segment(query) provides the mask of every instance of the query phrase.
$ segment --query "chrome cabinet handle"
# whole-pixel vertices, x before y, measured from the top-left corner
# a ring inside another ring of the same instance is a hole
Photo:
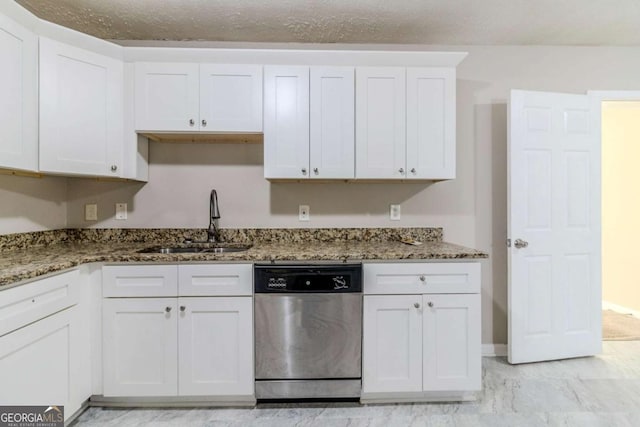
[[[414,302],[414,306],[417,310],[418,309],[420,308],[420,304],[416,302],[415,304]]]
[[[318,168],[314,168],[313,170],[316,175],[320,174],[319,173],[319,169]]]
[[[117,171],[118,167],[117,165],[112,165],[110,169],[111,169],[112,173],[113,172]]]
[[[519,249],[528,247],[528,242],[521,239],[516,239],[514,243],[514,246]]]
[[[412,168],[411,171],[411,173],[415,174],[416,173],[416,169],[414,168]]]
[[[434,306],[433,302],[428,302],[428,304],[426,304],[430,307],[433,307]]]
[[[186,306],[180,306],[180,310],[181,312],[185,312],[186,308]]]
[[[201,122],[203,127],[206,127],[207,126],[207,122],[204,118]]]
[[[423,275],[422,274],[419,278],[420,281],[424,282],[426,281],[426,277]]]
[[[307,174],[307,170],[306,168],[302,168],[301,171],[303,175],[306,175]]]
[[[400,168],[399,171],[399,173],[404,174],[404,168]]]
[[[195,124],[195,123],[194,119],[189,119],[189,124],[190,126],[194,126]]]
[[[166,314],[167,313],[170,313],[172,309],[172,307],[167,306],[165,309]]]

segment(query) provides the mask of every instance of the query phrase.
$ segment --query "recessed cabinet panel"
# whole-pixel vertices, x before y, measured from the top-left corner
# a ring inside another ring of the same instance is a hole
[[[200,68],[200,131],[255,132],[262,132],[262,66],[246,65],[202,64]]]
[[[37,171],[38,167],[38,75],[38,45],[37,36],[0,13],[0,82],[0,167],[33,171]]]
[[[177,328],[178,312],[176,298],[144,298],[140,299],[126,298],[103,299],[104,396],[175,396],[177,392],[177,373],[176,369],[178,356],[177,341],[178,333]]]
[[[114,59],[41,37],[40,42],[40,170],[44,172],[99,176],[119,176],[122,163],[123,125],[123,62]]]
[[[135,63],[135,99],[136,131],[196,131],[200,130],[199,107],[199,64],[167,63]]]
[[[455,177],[455,69],[439,69],[407,68],[407,178],[426,179],[451,179]]]
[[[311,67],[310,83],[310,177],[321,179],[354,179],[355,153],[354,140],[355,136],[354,107],[355,86],[354,77],[354,67]]]
[[[296,66],[269,66],[264,68],[264,152],[265,178],[307,178],[309,174],[309,68]]]
[[[424,364],[423,373],[424,377],[423,384],[425,390],[446,391],[481,390],[481,358],[479,354],[480,344],[480,300],[479,295],[424,295],[424,304],[423,325],[424,335],[423,350]]]
[[[422,299],[421,295],[384,296],[368,295],[364,297],[363,314],[363,393],[416,392],[422,391],[422,331],[420,307]]]
[[[406,83],[405,68],[385,67],[364,67],[356,69],[356,178],[375,179],[404,179],[406,174]]]
[[[251,297],[214,297],[210,298],[178,298],[179,310],[179,395],[252,395],[254,390],[253,361],[253,306]]]

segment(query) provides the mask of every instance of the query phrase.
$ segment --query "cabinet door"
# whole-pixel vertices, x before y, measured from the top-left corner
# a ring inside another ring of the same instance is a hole
[[[0,401],[4,405],[64,405],[67,418],[77,411],[89,395],[80,395],[81,384],[87,379],[91,372],[79,370],[83,365],[81,358],[87,356],[81,347],[87,343],[81,342],[83,337],[79,333],[79,322],[87,321],[78,317],[77,307],[72,307],[6,335],[0,337],[0,377],[4,386],[0,388]]]
[[[387,67],[362,67],[356,69],[356,178],[373,179],[403,179],[406,175],[406,101],[405,68]]]
[[[424,359],[423,376],[423,383],[425,391],[464,391],[479,390],[481,386],[480,302],[479,294],[467,294],[465,295],[423,295],[424,301],[423,328],[424,332],[423,349]]]
[[[264,66],[264,164],[265,178],[308,178],[309,174],[309,68],[298,66]]]
[[[422,391],[422,328],[420,310],[423,296],[415,295],[387,295],[381,296],[365,295],[364,300],[363,325],[363,393],[406,392],[417,392]]]
[[[253,333],[253,306],[251,297],[214,297],[210,298],[179,298],[180,313],[179,326],[179,395],[212,395],[231,396],[244,395],[251,396],[254,392]]]
[[[38,102],[37,59],[38,51],[37,36],[0,13],[0,82],[0,167],[33,171],[38,170]]]
[[[455,126],[455,69],[437,68],[433,69],[407,68],[407,178],[424,179],[455,179],[455,149],[456,145]]]
[[[140,62],[135,64],[135,127],[137,131],[157,131],[161,132],[182,131],[196,131],[200,129],[199,122],[199,64],[181,63],[144,63]]]
[[[103,360],[104,396],[177,396],[177,300],[173,298],[103,299]]]
[[[262,96],[262,67],[254,65],[231,65],[210,64],[200,66],[200,131],[223,132],[262,132],[262,109],[263,105]]]
[[[40,42],[40,170],[44,172],[98,176],[119,176],[122,161],[123,119],[123,65],[121,61],[41,37]]]
[[[354,67],[312,67],[310,73],[310,177],[322,179],[332,178],[347,179],[354,179],[355,161],[355,127],[354,114],[355,104]]]

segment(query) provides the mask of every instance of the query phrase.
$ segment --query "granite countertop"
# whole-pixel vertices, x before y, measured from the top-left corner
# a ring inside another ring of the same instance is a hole
[[[142,249],[154,246],[176,245],[177,237],[150,233],[155,240],[132,238],[130,232],[125,236],[118,234],[96,239],[84,232],[80,238],[76,235],[69,238],[58,239],[45,237],[46,243],[42,245],[29,245],[29,239],[13,248],[5,249],[0,254],[0,286],[6,285],[84,264],[96,262],[121,263],[131,262],[136,263],[152,262],[157,263],[206,262],[218,261],[227,262],[241,262],[304,261],[308,260],[329,261],[453,259],[471,259],[486,258],[487,254],[477,250],[441,241],[441,229],[397,229],[415,231],[410,234],[421,238],[424,243],[418,246],[407,245],[399,241],[398,235],[386,236],[377,230],[374,234],[366,235],[370,239],[362,240],[362,235],[354,234],[337,236],[328,232],[323,238],[318,238],[318,232],[311,236],[290,235],[273,237],[273,233],[267,238],[263,235],[254,235],[250,233],[234,234],[228,232],[225,240],[246,244],[248,238],[254,238],[253,246],[248,251],[225,253],[185,253],[177,254],[137,253]],[[414,230],[439,230],[435,233],[427,232],[420,233]],[[179,236],[187,236],[186,231]],[[231,240],[231,235],[237,239]]]

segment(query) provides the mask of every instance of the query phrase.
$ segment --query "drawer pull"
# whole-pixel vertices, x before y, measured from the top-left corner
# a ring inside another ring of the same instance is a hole
[[[420,304],[416,302],[415,304],[414,302],[414,306],[417,310],[418,309],[420,308]]]
[[[430,307],[433,307],[434,306],[433,302],[428,302],[428,304],[426,304]]]
[[[180,306],[180,310],[181,312],[185,312],[186,308],[186,306]]]
[[[168,307],[165,308],[165,312],[168,313],[170,313],[172,309],[172,308],[168,306]]]
[[[425,282],[426,281],[426,277],[423,275],[422,274],[419,278],[419,279],[421,282]]]

